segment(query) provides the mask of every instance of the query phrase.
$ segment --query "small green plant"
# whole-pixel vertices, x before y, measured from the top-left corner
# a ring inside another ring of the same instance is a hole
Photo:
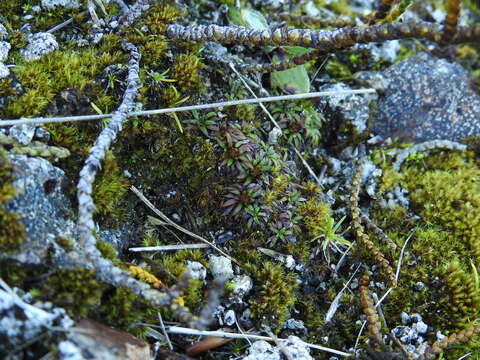
[[[340,228],[342,223],[346,218],[346,216],[344,216],[335,224],[333,217],[328,217],[324,224],[321,228],[322,233],[317,236],[310,241],[314,241],[321,240],[321,247],[324,255],[328,262],[330,258],[328,250],[331,247],[333,247],[343,254],[343,251],[339,247],[339,245],[343,245],[348,247],[352,246],[350,242],[337,233]]]

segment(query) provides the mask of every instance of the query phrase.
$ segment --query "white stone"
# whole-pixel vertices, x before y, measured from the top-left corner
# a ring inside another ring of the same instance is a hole
[[[242,360],[281,360],[280,354],[278,349],[273,347],[266,341],[261,340],[253,343],[251,347],[248,349],[249,355],[243,358]]]
[[[186,264],[187,271],[189,272],[190,276],[194,279],[203,281],[206,277],[206,270],[204,266],[199,262],[195,261],[187,261]]]
[[[4,41],[0,41],[0,62],[3,62],[7,60],[9,51],[11,49],[11,45],[8,42]]]
[[[68,9],[72,9],[80,7],[80,4],[78,0],[42,0],[41,3],[42,7],[46,9],[52,9],[58,6],[60,7],[64,7]]]
[[[241,303],[244,296],[252,289],[253,285],[252,279],[248,276],[244,275],[240,275],[234,277],[230,282],[233,288],[229,296],[229,300],[236,303]]]
[[[234,275],[231,260],[226,257],[222,256],[218,256],[210,255],[209,260],[210,270],[215,280],[216,279],[222,279],[227,280],[231,279]]]
[[[8,77],[10,73],[9,69],[6,65],[1,62],[0,63],[0,79],[2,79]]]
[[[27,45],[25,49],[21,50],[20,54],[25,61],[39,60],[42,56],[58,49],[59,46],[56,40],[54,35],[45,32],[41,32],[30,35],[27,40]]]

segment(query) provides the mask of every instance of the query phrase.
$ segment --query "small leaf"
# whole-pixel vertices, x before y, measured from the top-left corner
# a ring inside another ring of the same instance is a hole
[[[310,82],[309,77],[304,65],[302,65],[286,70],[274,72],[271,75],[271,83],[272,87],[278,87],[285,92],[289,94],[298,93],[305,93],[309,92],[310,88]],[[277,56],[274,56],[274,62],[278,62],[279,60]]]
[[[246,9],[230,8],[228,11],[228,16],[231,22],[234,24],[254,29],[259,30],[268,29],[268,24],[264,16],[259,12],[255,10],[250,9]]]

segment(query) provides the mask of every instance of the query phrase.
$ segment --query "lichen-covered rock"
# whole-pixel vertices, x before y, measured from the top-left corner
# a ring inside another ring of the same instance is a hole
[[[376,95],[337,94],[337,95],[320,98],[320,104],[328,110],[334,112],[354,127],[354,132],[358,134],[365,132],[367,129],[367,123],[369,116],[369,105],[372,100],[376,98]],[[338,91],[351,90],[351,88],[341,82],[333,85],[325,85],[319,88],[319,91]]]
[[[73,321],[68,317],[63,309],[59,308],[52,308],[50,304],[38,303],[30,304],[30,297],[28,294],[21,297],[11,291],[8,291],[0,289],[0,357],[13,349],[17,349],[33,340],[40,334],[45,334],[46,331],[53,326],[59,326],[65,329],[69,328],[73,325]]]
[[[23,245],[20,251],[16,253],[8,254],[8,258],[13,258],[25,264],[44,264],[48,258],[54,262],[61,262],[66,251],[57,243],[57,239],[71,239],[75,237],[76,226],[72,219],[73,215],[69,200],[63,193],[62,188],[66,180],[64,172],[43,158],[29,157],[25,155],[10,155],[9,159],[13,170],[13,180],[12,184],[16,191],[13,199],[6,202],[7,210],[18,215],[23,223],[25,230],[25,237]]]
[[[46,9],[52,9],[56,7],[64,7],[68,9],[72,9],[77,8],[81,5],[80,4],[78,0],[42,0],[41,3],[42,7]]]
[[[0,41],[0,62],[4,62],[7,60],[9,52],[11,48],[11,46],[8,42],[4,41]]]
[[[398,137],[404,141],[420,142],[438,139],[444,139],[458,141],[472,135],[480,135],[480,97],[470,88],[467,71],[459,65],[432,56],[426,53],[420,53],[408,59],[393,65],[383,72],[366,72],[358,73],[357,77],[366,81],[379,90],[384,91],[385,95],[379,99],[376,113],[373,118],[373,132],[385,137]]]
[[[21,50],[20,54],[24,60],[28,61],[37,60],[44,55],[49,53],[58,49],[59,46],[54,35],[50,33],[40,32],[30,35],[27,40],[27,45],[25,49]]]

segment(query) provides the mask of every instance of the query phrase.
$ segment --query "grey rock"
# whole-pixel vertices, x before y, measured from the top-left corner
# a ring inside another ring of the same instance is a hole
[[[10,127],[9,130],[9,136],[16,140],[16,141],[22,145],[27,146],[32,140],[35,133],[35,125],[31,124],[22,124],[20,125],[15,125]]]
[[[470,87],[467,71],[458,64],[434,57],[426,53],[420,53],[412,57],[397,63],[382,72],[364,72],[356,74],[356,77],[365,81],[378,89],[382,84],[385,95],[379,99],[376,113],[373,117],[372,123],[374,132],[384,137],[398,137],[403,141],[421,142],[439,139],[458,141],[472,135],[480,135],[480,98]]]
[[[216,279],[223,279],[227,280],[231,279],[234,275],[231,260],[223,256],[210,255],[209,260],[210,270],[215,280]]]
[[[8,42],[4,41],[0,41],[0,62],[4,62],[6,61],[8,57],[9,51],[11,49],[11,45]]]
[[[99,239],[104,242],[110,244],[115,250],[118,254],[122,252],[128,245],[129,240],[132,238],[130,236],[131,230],[125,226],[121,229],[106,229],[98,232]]]
[[[10,351],[30,342],[36,337],[41,334],[45,334],[46,331],[53,326],[58,326],[67,329],[73,325],[73,321],[66,315],[64,309],[58,308],[54,308],[50,305],[38,302],[32,305],[28,295],[19,296],[9,289],[9,291],[5,291],[0,288],[0,344],[0,357],[7,354],[2,351]]]
[[[286,321],[286,328],[290,329],[291,330],[297,330],[303,331],[305,330],[305,326],[303,321],[299,320],[296,320],[291,318]]]
[[[235,317],[235,312],[232,310],[228,310],[225,314],[224,316],[223,323],[228,326],[233,326],[235,323],[236,315]]]
[[[24,60],[28,61],[39,60],[42,56],[58,49],[58,44],[55,38],[55,36],[50,33],[41,32],[30,35],[27,40],[27,45],[25,49],[21,50],[20,54]]]
[[[8,33],[5,27],[1,22],[0,25],[0,40],[4,40],[7,37]]]
[[[41,3],[42,7],[46,9],[52,9],[58,6],[59,7],[64,7],[68,9],[72,9],[80,7],[80,4],[78,0],[42,0]]]
[[[64,172],[43,158],[31,157],[24,155],[9,155],[14,179],[12,183],[16,191],[15,196],[5,204],[8,211],[18,214],[25,228],[25,239],[22,247],[17,253],[9,254],[0,254],[0,258],[7,257],[25,264],[45,264],[48,259],[55,264],[62,265],[65,260],[65,250],[56,243],[55,238],[76,239],[76,226],[73,220],[73,212],[68,198],[63,194],[62,187],[66,180]]]
[[[410,320],[410,316],[407,313],[403,312],[401,314],[401,318],[402,324],[406,325],[409,324]]]
[[[9,69],[4,63],[0,62],[0,79],[2,79],[7,77],[11,74],[10,73]]]
[[[339,94],[332,96],[324,97],[320,98],[320,105],[327,106],[327,109],[334,111],[336,115],[340,115],[345,120],[353,125],[356,133],[360,134],[367,130],[367,122],[369,118],[369,105],[372,100],[376,99],[376,94],[368,96],[367,95],[345,94]],[[317,91],[332,91],[353,90],[343,83],[338,83],[333,85],[325,85],[320,87]]]
[[[230,230],[219,235],[216,240],[216,244],[222,244],[233,239],[234,237],[233,231],[232,233]]]
[[[199,262],[195,261],[187,261],[186,264],[186,269],[189,273],[192,278],[195,279],[203,281],[206,277],[206,270],[204,266]]]
[[[251,319],[251,310],[248,308],[244,310],[240,317],[240,323],[243,327],[248,328],[252,327],[253,325],[253,323]]]
[[[48,142],[50,139],[50,133],[46,130],[40,127],[38,128],[36,128],[34,137],[39,140],[44,142]]]

